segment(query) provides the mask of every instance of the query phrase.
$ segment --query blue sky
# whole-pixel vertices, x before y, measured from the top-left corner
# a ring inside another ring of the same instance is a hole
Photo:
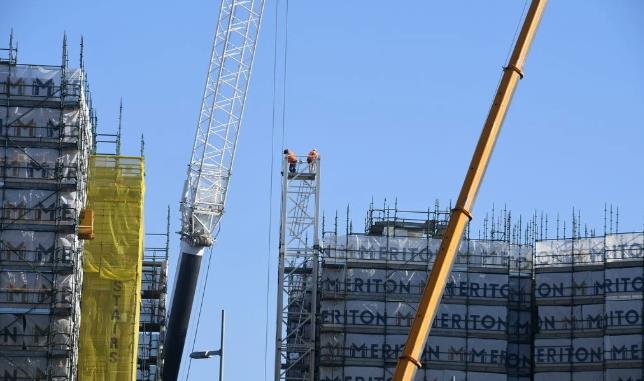
[[[289,1],[285,126],[286,145],[301,154],[316,146],[323,157],[322,208],[329,214],[350,204],[355,225],[359,230],[369,200],[397,199],[401,207],[424,210],[438,199],[445,204],[456,197],[506,59],[525,1],[415,1],[401,2],[332,0],[323,2]],[[573,207],[581,209],[582,220],[602,230],[604,202],[620,205],[620,230],[643,230],[644,138],[644,1],[554,0],[548,5],[503,129],[473,213],[479,219],[494,205],[506,204],[514,213],[531,214],[534,210],[569,215]],[[151,1],[31,1],[5,0],[0,17],[0,35],[6,41],[13,26],[21,63],[59,63],[63,31],[68,33],[72,65],[77,65],[80,35],[85,35],[87,70],[102,132],[115,131],[120,96],[124,102],[123,153],[138,154],[140,134],[145,134],[147,175],[146,228],[151,232],[164,230],[166,205],[172,207],[172,230],[178,231],[178,202],[193,138],[218,7],[217,0]],[[279,207],[276,170],[272,204],[269,200],[271,154],[278,161],[283,121],[278,116],[272,143],[273,73],[276,0],[267,2],[226,214],[216,246],[197,348],[217,347],[220,309],[225,308],[228,316],[226,374],[228,380],[264,380],[267,267],[270,271],[269,308],[269,334],[273,331],[277,240],[268,248],[269,205],[273,208],[272,232],[276,236]],[[190,380],[212,379],[217,367],[216,361],[193,362]],[[279,14],[278,75],[282,69],[286,0],[281,0]],[[269,372],[271,376],[273,336],[269,336]],[[175,234],[172,243],[173,264],[179,244]],[[277,115],[282,115],[282,96],[278,96]],[[279,95],[285,78],[277,76]]]

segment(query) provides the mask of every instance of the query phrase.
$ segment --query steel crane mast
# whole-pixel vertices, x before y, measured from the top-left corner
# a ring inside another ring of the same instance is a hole
[[[177,381],[202,257],[205,249],[212,246],[216,238],[213,234],[223,215],[237,144],[264,6],[264,0],[222,0],[208,70],[191,157],[180,203],[181,217],[181,248],[177,268],[165,343],[165,361],[163,371],[163,381]]]

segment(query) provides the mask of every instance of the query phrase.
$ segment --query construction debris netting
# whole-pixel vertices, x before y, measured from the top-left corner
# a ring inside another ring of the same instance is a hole
[[[78,369],[80,381],[116,381],[135,380],[138,345],[143,239],[144,166],[142,158],[136,157],[108,156],[99,155],[90,157],[90,168],[88,196],[88,207],[95,211],[94,229],[97,237],[85,243],[80,348]]]
[[[81,256],[83,244],[76,235],[79,213],[85,206],[88,157],[93,142],[94,118],[85,73],[81,70],[61,66],[13,64],[3,60],[0,64],[0,212],[0,350],[0,380],[39,380],[76,381],[77,374],[80,309],[80,290],[82,279]]]
[[[324,252],[320,275],[319,364],[319,381],[353,380],[390,380],[407,337],[420,297],[426,285],[428,270],[433,266],[441,240],[406,236],[382,236],[355,234],[343,236],[327,233],[324,239]],[[532,247],[501,241],[464,240],[459,247],[458,256],[448,279],[442,301],[421,359],[425,366],[417,372],[415,380],[450,381],[454,380],[521,381],[530,380],[530,339]]]

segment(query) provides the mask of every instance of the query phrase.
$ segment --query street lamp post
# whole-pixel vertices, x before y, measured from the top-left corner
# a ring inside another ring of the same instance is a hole
[[[223,363],[224,353],[224,345],[225,323],[225,312],[223,309],[221,312],[221,325],[220,346],[220,350],[200,351],[190,353],[190,358],[195,359],[206,359],[210,358],[214,356],[219,356],[219,381],[223,381],[223,371],[224,367]]]

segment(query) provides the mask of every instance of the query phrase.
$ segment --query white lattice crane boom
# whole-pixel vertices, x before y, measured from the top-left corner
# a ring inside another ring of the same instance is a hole
[[[202,257],[205,249],[214,243],[213,233],[217,228],[223,214],[228,187],[230,180],[252,67],[265,0],[222,0],[195,137],[193,149],[181,200],[181,250],[177,268],[165,343],[165,361],[163,371],[163,381],[177,381]]]

